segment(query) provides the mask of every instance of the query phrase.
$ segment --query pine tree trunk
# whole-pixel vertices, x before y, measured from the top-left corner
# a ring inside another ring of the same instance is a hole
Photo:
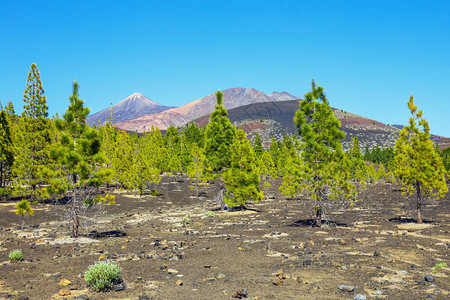
[[[315,226],[317,227],[321,227],[322,223],[322,209],[320,204],[319,202],[316,206],[315,210],[316,210],[315,222]]]
[[[417,201],[417,223],[422,225],[423,221],[421,209],[422,203],[422,198],[420,186],[420,183],[416,183]]]
[[[72,236],[72,237],[77,238],[78,236],[79,221],[78,216],[76,209],[76,193],[74,189],[73,195],[71,211],[71,215],[73,223]]]
[[[222,179],[220,179],[220,183],[219,184],[220,188],[219,193],[219,199],[221,207],[221,211],[224,211],[225,209],[225,202],[223,196],[223,191],[224,187]]]

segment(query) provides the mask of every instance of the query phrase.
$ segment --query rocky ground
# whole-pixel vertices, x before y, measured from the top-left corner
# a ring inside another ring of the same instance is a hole
[[[36,207],[35,215],[26,220],[26,229],[17,229],[21,222],[14,212],[15,201],[0,203],[0,299],[228,299],[249,297],[247,299],[366,299],[448,299],[450,290],[450,268],[435,268],[437,263],[450,263],[449,195],[436,202],[429,202],[424,206],[425,224],[418,225],[409,218],[414,217],[414,203],[407,200],[396,186],[385,184],[372,185],[359,192],[359,201],[352,206],[347,205],[327,207],[327,219],[331,224],[316,228],[311,226],[312,204],[307,200],[289,200],[279,194],[274,183],[268,198],[258,204],[250,204],[245,211],[218,211],[214,199],[217,192],[216,186],[211,185],[201,197],[194,197],[186,182],[171,182],[171,178],[165,178],[159,188],[160,196],[137,196],[117,191],[116,205],[106,208],[106,214],[98,218],[87,234],[77,239],[68,237],[69,224],[60,220],[65,205],[44,204]],[[122,269],[122,283],[115,286],[113,291],[96,293],[87,287],[82,276],[89,266],[100,260],[116,261]],[[25,260],[19,263],[8,261],[9,251],[21,248]],[[182,221],[187,215],[191,222],[184,227]],[[214,211],[214,217],[206,217],[206,211]]]

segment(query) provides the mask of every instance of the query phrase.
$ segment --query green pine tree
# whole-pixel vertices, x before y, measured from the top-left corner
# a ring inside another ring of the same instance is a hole
[[[231,153],[231,166],[225,171],[223,179],[227,190],[225,200],[229,208],[230,207],[239,206],[241,210],[244,208],[246,203],[252,199],[254,203],[263,199],[263,193],[261,192],[259,187],[260,179],[258,170],[256,166],[256,157],[250,142],[241,128],[236,131],[236,137],[230,147]]]
[[[423,197],[434,198],[438,199],[443,197],[448,191],[445,178],[445,171],[442,159],[435,150],[433,143],[430,139],[430,130],[428,122],[423,117],[423,111],[418,110],[418,106],[414,105],[414,99],[411,94],[408,106],[412,115],[409,121],[409,125],[403,128],[400,133],[400,136],[396,143],[395,168],[395,173],[403,185],[405,191],[409,194],[416,193],[417,213],[417,223],[423,223],[422,210]]]
[[[16,180],[16,193],[27,196],[33,201],[48,198],[47,189],[43,186],[47,180],[44,175],[47,174],[51,164],[50,155],[52,122],[48,118],[47,106],[41,79],[36,64],[32,64],[28,75],[27,84],[23,99],[25,104],[23,110],[14,139],[15,147],[15,158],[13,168],[13,173]]]
[[[230,166],[231,162],[231,155],[230,146],[233,141],[235,134],[235,128],[231,123],[227,116],[228,114],[226,108],[222,105],[223,99],[223,93],[219,91],[216,93],[217,99],[217,103],[214,110],[211,114],[206,132],[205,155],[207,159],[207,163],[212,172],[216,174],[220,174],[224,170]]]
[[[177,181],[177,176],[182,170],[181,146],[182,139],[177,129],[172,125],[167,129],[164,139],[165,144],[167,151],[167,156],[168,160],[167,167],[166,171],[169,171],[171,175],[175,176],[175,181]]]
[[[219,179],[219,192],[218,196],[222,209],[224,209],[223,192],[224,188],[222,178],[222,174],[231,164],[231,154],[230,145],[232,144],[235,137],[235,128],[231,123],[227,116],[228,114],[226,108],[222,105],[223,99],[223,93],[219,91],[216,94],[217,102],[215,109],[211,114],[208,125],[207,124],[205,135],[205,146],[204,150],[206,161],[205,175],[210,179]]]
[[[312,82],[312,91],[305,94],[305,100],[300,102],[300,107],[295,114],[294,121],[298,129],[299,135],[303,142],[301,145],[302,157],[300,169],[306,190],[309,195],[315,202],[315,225],[320,227],[322,223],[322,218],[323,210],[322,203],[336,198],[340,196],[347,198],[354,196],[353,187],[346,179],[345,172],[342,162],[344,155],[341,142],[345,135],[340,129],[340,123],[334,115],[329,105],[329,103],[324,93],[323,87],[316,86],[314,79]]]
[[[190,188],[195,189],[197,198],[199,195],[200,190],[201,192],[201,187],[206,184],[206,178],[204,175],[204,171],[205,167],[204,165],[205,161],[205,157],[202,149],[194,142],[191,148],[191,155],[192,159],[191,163],[187,166],[187,174],[191,180],[194,185]]]
[[[273,164],[274,162],[274,167],[276,175],[277,176],[272,178],[278,178],[279,176],[279,168],[280,166],[278,165],[280,153],[280,149],[277,142],[275,138],[273,136],[271,143],[269,150],[270,151],[268,151],[272,158]]]
[[[362,181],[366,178],[367,174],[367,167],[363,159],[363,155],[362,155],[359,143],[357,136],[353,136],[351,139],[350,149],[347,153],[346,161],[348,164],[348,168],[350,173],[349,175],[351,180]]]
[[[447,172],[447,174],[450,174],[450,146],[449,148],[445,148],[445,149],[441,151],[441,155],[443,162],[445,168]],[[447,176],[448,178],[448,175]]]
[[[3,110],[1,110],[0,115],[0,199],[2,199],[9,194],[8,190],[11,179],[11,169],[13,165],[14,159],[13,146],[11,134],[11,126],[8,119],[7,113]]]
[[[62,119],[55,120],[56,127],[61,135],[58,147],[52,151],[52,156],[57,160],[65,174],[67,187],[70,199],[68,211],[68,215],[72,223],[72,229],[71,233],[73,237],[79,237],[79,227],[88,220],[88,211],[102,203],[114,204],[114,196],[107,195],[103,197],[96,195],[97,188],[103,184],[109,173],[102,167],[106,162],[106,158],[104,154],[101,150],[101,139],[97,130],[88,126],[86,122],[86,118],[90,111],[88,107],[84,107],[84,101],[79,98],[79,86],[76,80],[73,84],[73,92],[70,98],[70,104]]]
[[[257,133],[255,138],[254,145],[254,151],[256,156],[260,158],[264,151],[264,150],[262,146],[261,138],[259,134]]]

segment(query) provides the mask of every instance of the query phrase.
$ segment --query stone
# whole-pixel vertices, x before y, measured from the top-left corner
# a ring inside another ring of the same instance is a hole
[[[58,272],[53,274],[52,273],[52,277],[60,277],[61,275],[62,274]]]
[[[424,281],[420,281],[419,280],[418,285],[425,285],[425,282]]]
[[[83,295],[76,296],[72,299],[74,300],[88,300],[90,299],[88,295],[86,294],[81,294]]]
[[[66,279],[62,279],[59,283],[60,286],[67,286],[71,284],[71,281],[70,281]]]
[[[117,292],[118,291],[122,291],[126,289],[126,287],[124,283],[121,283],[113,285],[112,289]]]
[[[312,258],[305,258],[303,261],[303,265],[311,265],[313,261]]]
[[[356,296],[355,294],[354,300],[366,300],[366,296],[361,294],[357,294]]]
[[[407,271],[401,270],[403,271],[399,271],[399,274],[406,275],[408,274]]]
[[[375,250],[373,254],[374,257],[377,257],[381,256],[380,252],[377,250]]]
[[[183,283],[181,279],[180,279],[176,281],[176,285],[181,286],[183,285]]]
[[[248,297],[248,293],[246,288],[243,288],[245,289],[235,291],[232,295],[232,298],[243,299]]]
[[[277,285],[278,286],[283,284],[283,281],[278,277],[277,277],[273,279],[272,282],[273,285]]]
[[[341,284],[341,285],[338,286],[339,289],[343,291],[352,292],[354,291],[354,286],[350,286]]]
[[[304,283],[303,277],[302,279],[299,275],[296,279],[297,283]]]
[[[433,282],[436,280],[430,275],[426,275],[425,277],[425,281],[429,282]]]
[[[178,274],[179,272],[175,269],[171,269],[171,268],[167,270],[168,274]]]
[[[348,243],[343,239],[342,238],[339,242],[340,245],[345,245]]]
[[[63,289],[59,291],[59,295],[62,296],[67,296],[71,295],[71,294],[70,290],[64,289]]]
[[[306,253],[304,254],[311,254],[312,252],[312,250],[308,248],[306,248],[304,252]]]

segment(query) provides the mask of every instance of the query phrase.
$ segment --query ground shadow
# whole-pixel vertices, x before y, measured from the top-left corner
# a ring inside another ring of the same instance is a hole
[[[396,223],[417,223],[417,220],[412,218],[400,217],[394,217],[396,218],[391,218],[390,217],[389,222]],[[423,220],[423,223],[426,224],[434,224],[434,222],[427,220]]]
[[[237,207],[230,207],[232,208],[226,207],[225,206],[224,211],[232,212],[245,211],[252,211],[260,213],[263,211],[253,208],[249,208],[245,207],[241,210],[240,206],[235,206]],[[219,212],[222,211],[220,206],[215,208],[211,209],[211,211],[215,212]]]
[[[122,237],[126,236],[126,233],[119,230],[115,230],[102,232],[99,232],[95,230],[92,230],[88,235],[89,237],[96,238],[115,237]]]
[[[316,227],[316,223],[314,219],[307,219],[305,220],[300,220],[296,221],[289,225],[287,226],[290,227]],[[348,227],[348,224],[345,223],[341,223],[336,221],[332,221],[322,220],[322,226],[327,226],[336,227],[334,226]]]

